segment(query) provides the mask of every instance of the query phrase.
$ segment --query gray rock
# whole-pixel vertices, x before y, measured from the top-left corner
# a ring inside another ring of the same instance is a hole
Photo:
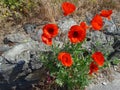
[[[34,33],[37,25],[35,24],[25,24],[23,27],[23,28],[27,34],[31,34]]]
[[[34,70],[36,70],[42,67],[43,64],[39,62],[41,61],[38,59],[36,60],[31,60],[29,64],[31,69]]]
[[[9,50],[11,48],[13,48],[8,45],[3,45],[1,46],[0,47],[0,52],[3,52]]]
[[[26,36],[22,33],[14,33],[16,34],[12,34],[5,36],[4,43],[7,44],[10,42],[17,43],[21,43],[31,40],[30,38]]]
[[[114,21],[111,19],[112,20],[104,19],[104,30],[108,33],[117,33],[117,32],[116,29],[117,31],[117,26],[116,26]]]
[[[120,12],[115,12],[117,13],[113,13],[112,18],[114,22],[115,26],[116,24],[117,30],[116,28],[116,33],[119,33],[119,37],[120,35]]]
[[[7,81],[8,82],[10,78],[10,73],[11,75],[13,68],[14,70],[15,65],[7,64],[1,64],[0,67],[0,74],[4,77],[0,79],[2,79],[3,80],[4,78],[4,81]]]
[[[82,46],[83,47],[87,49],[87,50],[91,50],[94,49],[98,51],[101,51],[105,53],[109,53],[113,51],[114,51],[112,45],[114,42],[114,38],[113,37],[109,35],[105,35],[103,32],[97,31],[91,31],[93,32],[88,32],[87,34],[87,38],[86,42],[83,43]]]
[[[0,56],[0,62],[4,59],[2,58],[4,57]]]
[[[17,45],[15,46],[11,49],[3,53],[2,56],[6,58],[8,60],[13,63],[15,63],[15,61],[16,57],[22,53],[23,52],[29,50],[29,48],[27,47],[23,47],[27,45],[25,44],[19,44],[21,45]]]
[[[36,41],[42,41],[41,38],[42,33],[43,33],[42,29],[38,29],[40,30],[36,31],[35,35],[31,35],[31,38]]]
[[[45,44],[37,42],[38,41],[33,41],[32,39],[32,41],[21,44],[15,46],[11,49],[3,53],[2,56],[6,59],[12,63],[13,63],[17,62],[16,58],[17,59],[22,56],[18,56],[21,54],[26,51],[50,51],[50,50],[49,46],[46,46]],[[26,53],[26,55],[30,56],[29,55],[29,54]],[[29,57],[25,57],[27,58]]]
[[[101,83],[104,85],[107,85],[107,83],[105,82]]]
[[[89,25],[91,25],[91,21],[93,16],[91,13],[86,13],[85,18],[86,16],[86,23]]]
[[[2,64],[3,58],[4,57],[0,56],[0,66]]]
[[[33,72],[35,73],[30,73],[29,75],[25,77],[25,80],[29,81],[38,80],[42,80],[44,78],[45,72],[45,68],[41,68],[43,69],[39,69],[35,71]]]
[[[73,18],[65,17],[63,18],[62,19],[58,21],[58,25],[60,29],[61,32],[64,33],[68,32],[71,26],[76,25],[77,25],[77,24]]]
[[[44,64],[40,63],[40,57],[39,53],[35,52],[30,52],[30,59],[29,66],[32,70],[36,70],[42,67],[42,66]]]
[[[15,61],[16,59],[18,63],[20,61],[18,60],[23,60],[27,63],[29,63],[30,59],[30,51],[28,50],[29,51],[24,51],[20,53],[20,54],[15,57]]]
[[[24,60],[19,60],[19,62],[15,64],[11,64],[7,63],[8,64],[2,64],[0,67],[0,73],[3,77],[3,80],[9,82],[9,83],[14,81],[23,76],[31,72],[31,71],[28,66],[25,62]],[[0,82],[1,84],[1,80]],[[5,83],[5,82],[4,81],[4,83]]]
[[[109,60],[111,60],[120,59],[120,36],[114,36],[114,42],[112,46],[113,46],[114,51],[109,54],[108,59]]]
[[[37,75],[35,78],[35,72],[37,70],[42,70],[43,65],[42,64],[39,60],[32,61],[34,62],[30,65],[30,63],[26,63],[25,60],[19,60],[18,62],[13,64],[9,63],[4,63],[2,62],[1,66],[0,64],[0,90],[1,88],[1,83],[4,84],[8,85],[6,84],[9,83],[11,85],[13,82],[16,86],[17,83],[21,83],[20,82],[14,83],[19,80],[20,80],[21,77],[21,80],[25,80],[27,76],[28,77],[30,73],[31,76],[31,74],[34,75],[34,77],[28,78],[27,78],[28,81],[33,80],[37,80],[41,78],[41,77]],[[41,74],[39,71],[39,75],[42,75],[42,71]],[[34,69],[30,68],[33,67],[34,67]],[[38,66],[35,66],[36,65]]]

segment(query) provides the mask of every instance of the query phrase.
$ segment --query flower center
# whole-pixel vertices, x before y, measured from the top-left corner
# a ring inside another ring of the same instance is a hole
[[[53,28],[49,28],[48,32],[51,34],[53,34],[54,31]]]
[[[77,35],[79,35],[77,31],[76,30],[73,34],[73,38],[74,36],[75,38],[79,36]]]
[[[66,58],[65,56],[65,61],[68,62],[69,61],[67,56]]]

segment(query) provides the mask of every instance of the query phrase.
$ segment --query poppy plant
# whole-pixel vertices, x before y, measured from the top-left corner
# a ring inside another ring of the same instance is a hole
[[[75,25],[71,27],[68,33],[68,36],[71,42],[74,43],[82,42],[85,38],[86,36],[86,30],[83,30],[85,29],[80,26],[76,25]]]
[[[80,25],[85,31],[88,27],[85,22],[81,22]]]
[[[70,54],[66,52],[60,52],[58,56],[58,60],[60,60],[62,64],[63,65],[67,67],[70,67],[73,63],[73,62],[72,58]]]
[[[104,59],[105,61],[103,54],[100,52],[96,52],[92,54],[92,58],[99,66],[103,66],[104,64]]]
[[[110,17],[112,13],[112,10],[102,10],[100,14],[100,16],[108,18],[109,21],[110,19]]]
[[[97,14],[93,17],[93,18],[91,22],[92,28],[95,30],[101,30],[103,26],[103,21],[101,16]]]
[[[43,33],[49,38],[51,38],[55,37],[58,33],[58,26],[55,24],[46,24],[43,28]]]
[[[93,62],[92,61],[89,67],[90,69],[89,73],[91,76],[93,72],[94,73],[98,71],[99,69],[97,65]]]
[[[62,8],[64,15],[65,16],[69,15],[75,11],[76,7],[75,5],[69,2],[63,2],[62,4]]]
[[[52,44],[52,38],[48,38],[45,34],[42,34],[41,39],[42,37],[42,41],[46,44],[51,46]]]

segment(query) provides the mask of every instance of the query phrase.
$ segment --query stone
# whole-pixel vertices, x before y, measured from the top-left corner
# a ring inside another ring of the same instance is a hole
[[[76,25],[77,25],[77,24],[73,18],[67,17],[66,17],[62,18],[62,19],[58,21],[58,25],[62,33],[68,32],[71,26]]]
[[[108,59],[109,60],[111,60],[120,59],[120,36],[114,36],[114,42],[112,46],[114,50],[114,51],[109,54]]]
[[[117,27],[111,17],[111,20],[105,19],[104,20],[104,29],[106,33],[116,33]]]
[[[86,16],[86,23],[89,25],[91,25],[91,21],[93,16],[91,13],[86,13],[85,18]]]
[[[27,81],[26,80],[31,82],[31,80],[37,80],[41,78],[43,78],[39,76],[43,74],[41,71],[41,73],[39,72],[36,73],[36,70],[42,71],[43,65],[40,61],[41,60],[37,60],[35,57],[34,59],[36,59],[35,62],[34,60],[30,66],[30,64],[25,62],[25,60],[18,60],[18,62],[16,63],[2,62],[2,64],[0,66],[0,90],[3,86],[4,88],[4,85],[12,87],[15,85],[16,86],[17,84],[21,84],[23,83],[19,81],[25,81],[23,80]],[[32,75],[33,76],[34,74],[34,77],[30,77],[30,78],[28,77]],[[24,82],[24,84],[27,83],[29,82]],[[33,67],[34,67],[34,69],[30,68]],[[7,59],[3,59],[4,61]],[[38,75],[37,73],[38,73],[40,74]],[[31,84],[30,82],[29,84]]]
[[[29,64],[29,66],[32,70],[36,70],[40,68],[42,68],[40,67],[44,64],[40,63],[40,62],[39,58],[40,60],[39,53],[33,52],[31,52],[30,56],[31,54],[31,56]]]
[[[0,62],[4,59],[2,58],[4,57],[0,56]]]
[[[37,41],[33,41],[32,39],[32,41],[17,45],[14,46],[14,47],[7,51],[2,54],[3,57],[12,63],[14,63],[18,61],[15,59],[19,59],[17,58],[21,59],[18,57],[20,57],[23,55],[19,56],[19,55],[26,51],[33,51],[31,50],[36,51],[50,51],[50,48],[44,44],[42,43],[38,43]],[[27,56],[27,53],[26,54]],[[28,55],[29,57],[29,54]]]
[[[23,28],[27,34],[31,34],[34,33],[37,25],[36,24],[32,24],[28,23],[24,25]]]
[[[27,63],[29,63],[30,59],[30,51],[28,50],[29,51],[24,51],[20,53],[20,54],[15,57],[15,61],[16,59],[18,63],[20,61],[18,60],[23,60]]]
[[[115,51],[110,53],[108,57],[108,60],[120,60],[120,51],[116,51],[115,49]]]
[[[0,66],[2,64],[3,58],[4,57],[0,56]]]
[[[3,52],[9,50],[11,48],[13,48],[8,45],[3,45],[1,46],[0,47],[0,52]]]
[[[31,38],[36,41],[42,41],[41,38],[42,33],[43,33],[42,29],[38,29],[40,30],[37,30],[35,34],[31,35]]]
[[[0,74],[1,74],[3,78],[1,78],[2,80],[3,82],[3,80],[9,82],[10,76],[12,75],[10,75],[12,72],[15,66],[16,65],[5,64],[1,64],[0,67]]]
[[[110,36],[111,35],[106,35],[102,32],[98,31],[91,31],[87,33],[87,39],[82,45],[82,47],[87,49],[88,50],[94,50],[92,49],[103,52],[104,53],[109,53],[113,51],[114,51],[112,45],[114,42],[114,37]],[[107,46],[107,50],[106,48]]]
[[[21,43],[31,40],[31,39],[22,33],[13,33],[15,34],[6,35],[4,39],[4,43],[7,44],[10,42],[13,43],[11,42],[16,43]]]
[[[107,85],[107,83],[105,82],[101,83],[104,85]]]

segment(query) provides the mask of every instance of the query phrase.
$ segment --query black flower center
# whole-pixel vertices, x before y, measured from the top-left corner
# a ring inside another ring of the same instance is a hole
[[[51,34],[53,34],[54,30],[53,28],[49,28],[48,32]]]
[[[79,36],[78,32],[76,30],[73,34],[73,38],[74,36],[75,38]]]

